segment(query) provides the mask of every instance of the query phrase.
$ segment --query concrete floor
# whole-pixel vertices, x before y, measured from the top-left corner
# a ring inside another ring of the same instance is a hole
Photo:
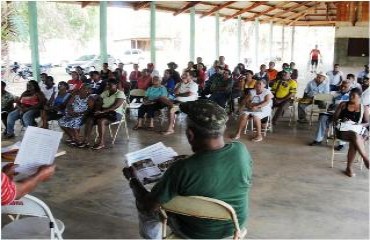
[[[334,167],[330,169],[328,146],[316,147],[306,146],[311,141],[315,126],[310,129],[308,125],[298,125],[291,128],[283,118],[263,142],[254,143],[249,140],[249,136],[244,135],[241,140],[251,153],[254,163],[253,185],[250,195],[250,218],[248,224],[248,238],[290,238],[353,239],[358,238],[369,239],[369,174],[367,170],[355,169],[357,176],[353,178],[346,177],[342,172],[345,167],[345,155],[339,155]],[[184,133],[185,127],[183,122],[177,124],[176,134],[169,136],[163,136],[155,132],[137,131],[130,130],[130,141],[126,140],[121,133],[114,147],[97,152],[96,151],[71,148],[62,143],[59,149],[67,151],[67,155],[61,157],[56,160],[58,167],[55,176],[48,182],[41,185],[32,194],[44,200],[50,207],[55,216],[63,221],[66,226],[63,238],[107,239],[139,238],[137,215],[133,197],[127,182],[122,175],[124,154],[161,141],[166,145],[172,147],[180,154],[192,154]],[[231,118],[226,136],[234,129],[236,122]],[[135,120],[131,120],[128,125],[133,126]]]

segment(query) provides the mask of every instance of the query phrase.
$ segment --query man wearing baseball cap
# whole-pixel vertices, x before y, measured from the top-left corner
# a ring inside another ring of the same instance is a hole
[[[151,192],[147,191],[137,179],[134,171],[130,168],[123,168],[124,175],[130,181],[130,185],[136,198],[139,215],[139,226],[141,236],[146,239],[161,238],[162,227],[156,212],[161,204],[168,202],[176,196],[200,196],[209,197],[224,201],[232,206],[238,217],[240,227],[244,227],[248,216],[248,196],[251,185],[252,169],[252,160],[244,144],[237,142],[225,144],[223,136],[226,127],[227,115],[224,109],[211,101],[202,99],[196,101],[181,103],[180,107],[181,111],[187,114],[187,123],[186,136],[194,154],[185,159],[173,163],[160,180],[153,188]],[[194,239],[198,238],[217,239],[233,236],[233,227],[231,221],[221,221],[203,220],[191,217],[173,214],[169,216],[170,227],[177,237]]]
[[[326,74],[321,71],[322,72],[318,72],[316,78],[307,83],[307,85],[304,91],[304,97],[299,100],[298,109],[298,122],[302,123],[306,123],[307,122],[305,109],[306,109],[306,107],[312,104],[312,101],[315,95],[320,94],[330,93],[330,88],[329,81],[326,81]],[[325,103],[321,102],[318,102],[314,104],[318,104],[320,108],[321,107],[325,108]]]

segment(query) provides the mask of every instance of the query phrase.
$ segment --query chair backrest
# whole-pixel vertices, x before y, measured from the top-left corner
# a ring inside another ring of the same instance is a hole
[[[52,222],[51,237],[54,238],[55,233],[58,239],[62,239],[61,232],[62,234],[62,230],[58,228],[58,225],[56,224],[56,220],[52,214],[50,209],[44,202],[37,198],[33,196],[29,195],[25,195],[25,196],[18,200],[14,201],[8,205],[1,206],[1,210],[2,214],[19,215],[39,217],[46,217],[50,219],[50,222]]]
[[[160,206],[163,210],[177,214],[201,218],[219,220],[229,220],[233,221],[235,231],[234,236],[238,236],[240,229],[236,213],[232,206],[227,203],[223,201],[211,198],[198,196],[177,196],[167,203]]]
[[[314,95],[314,100],[318,101],[331,102],[333,101],[333,95],[332,95],[328,93],[326,94],[318,94]]]
[[[145,90],[141,89],[134,89],[130,91],[130,96],[140,97],[144,97],[145,95]]]

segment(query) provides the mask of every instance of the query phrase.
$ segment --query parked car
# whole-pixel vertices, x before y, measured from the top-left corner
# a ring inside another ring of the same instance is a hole
[[[145,58],[143,51],[139,49],[131,49],[124,51],[123,55],[121,59],[123,64],[131,64],[135,63],[137,64],[144,60]]]
[[[76,69],[75,68],[75,67],[80,66],[83,70],[85,74],[87,74],[91,71],[95,71],[93,70],[100,71],[102,68],[102,64],[100,60],[100,56],[98,55],[90,54],[92,55],[84,55],[69,63],[66,67],[66,72],[69,74]],[[108,64],[110,68],[110,69],[114,70],[117,66],[118,60],[112,56],[108,54]]]

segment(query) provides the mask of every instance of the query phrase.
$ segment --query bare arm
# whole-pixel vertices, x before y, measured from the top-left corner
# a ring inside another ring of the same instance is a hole
[[[268,105],[272,98],[272,96],[273,95],[269,94],[265,96],[264,101],[261,102],[255,105],[254,107],[261,108],[267,105]]]
[[[369,110],[368,106],[364,106],[364,110],[362,124],[364,127],[368,127],[369,125]]]
[[[334,114],[333,119],[333,123],[336,123],[338,120],[341,112],[346,103],[344,102],[342,102],[337,108]]]
[[[116,109],[122,105],[125,101],[123,98],[117,98],[114,103],[113,105],[108,108],[105,109],[101,112],[108,112],[116,110]]]

